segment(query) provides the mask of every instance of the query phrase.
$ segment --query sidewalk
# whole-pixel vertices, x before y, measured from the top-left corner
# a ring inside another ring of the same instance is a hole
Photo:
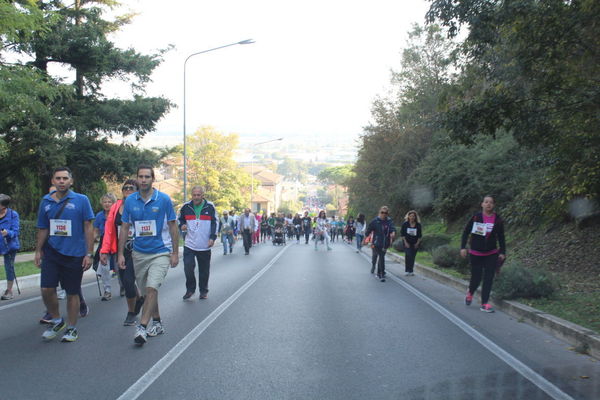
[[[519,320],[523,320],[552,335],[568,343],[577,348],[584,349],[594,358],[600,359],[600,334],[576,324],[570,322],[557,317],[553,315],[515,301],[501,300],[494,300],[495,308]],[[453,287],[459,291],[462,297],[468,288],[468,282],[444,273],[436,269],[415,263],[414,271],[420,275],[437,281],[447,286]],[[393,253],[388,252],[387,255],[389,259],[404,266],[404,257]],[[370,256],[368,249],[363,247],[361,251]]]

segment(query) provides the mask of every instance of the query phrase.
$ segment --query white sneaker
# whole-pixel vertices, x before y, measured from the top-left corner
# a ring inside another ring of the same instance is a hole
[[[60,300],[62,300],[66,298],[66,291],[61,289],[57,291],[57,298]]]
[[[147,335],[151,337],[154,337],[165,332],[164,328],[161,322],[154,321],[151,327],[147,329]]]
[[[134,342],[140,346],[146,343],[147,341],[147,331],[142,325],[138,325],[136,331],[134,338]]]

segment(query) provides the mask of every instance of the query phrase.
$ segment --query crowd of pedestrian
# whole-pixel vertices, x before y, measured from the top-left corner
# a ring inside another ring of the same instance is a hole
[[[165,329],[159,309],[159,290],[169,270],[179,264],[179,236],[183,235],[183,258],[186,290],[182,300],[190,300],[198,288],[200,301],[208,298],[211,255],[212,248],[220,235],[224,256],[232,254],[237,240],[241,237],[245,255],[249,255],[252,247],[263,243],[286,244],[286,239],[306,244],[313,239],[315,252],[321,243],[329,252],[337,239],[355,245],[358,253],[365,244],[371,247],[371,273],[382,282],[386,280],[385,256],[396,237],[396,229],[387,206],[380,207],[378,215],[369,222],[361,212],[356,218],[327,217],[326,211],[322,209],[314,219],[308,212],[292,214],[252,213],[248,207],[238,216],[234,210],[223,211],[219,218],[213,203],[204,198],[205,190],[200,185],[191,189],[192,198],[181,206],[177,217],[170,197],[153,187],[155,176],[152,166],[139,165],[135,178],[123,182],[119,201],[112,193],[101,197],[102,209],[94,215],[88,196],[72,191],[73,177],[69,167],[58,167],[52,171],[50,192],[42,198],[38,211],[36,245],[34,263],[41,269],[40,288],[46,311],[40,322],[49,324],[41,337],[49,341],[61,334],[63,343],[78,340],[77,319],[87,315],[89,310],[81,291],[82,274],[92,266],[96,272],[101,301],[109,301],[112,297],[111,277],[118,276],[120,295],[126,297],[127,311],[123,324],[136,327],[134,343],[141,346],[150,338],[164,333]],[[470,258],[471,278],[465,302],[469,306],[482,280],[481,311],[493,312],[489,299],[494,276],[506,257],[503,219],[494,212],[495,202],[493,196],[486,195],[481,205],[482,210],[469,219],[464,229],[461,242],[461,256]],[[9,300],[14,298],[13,283],[18,283],[14,269],[15,256],[20,247],[19,238],[20,227],[19,214],[10,207],[11,197],[0,193],[0,252],[3,256],[6,275],[6,289],[0,299]],[[423,236],[423,230],[418,212],[410,209],[406,214],[399,233],[405,253],[405,275],[413,277],[415,261]],[[66,294],[66,319],[59,309],[60,287]],[[95,252],[94,243],[99,243]]]

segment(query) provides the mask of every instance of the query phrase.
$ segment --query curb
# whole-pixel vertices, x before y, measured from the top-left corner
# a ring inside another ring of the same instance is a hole
[[[572,345],[579,351],[585,352],[596,359],[600,359],[600,334],[588,329],[545,312],[515,301],[503,300],[495,300],[494,303],[498,309],[520,320],[524,320],[542,330]],[[468,282],[464,280],[449,275],[430,267],[415,263],[415,270],[424,276],[435,280],[443,284],[464,292],[468,289]],[[395,260],[404,262],[404,257],[393,253],[388,252],[387,255]]]

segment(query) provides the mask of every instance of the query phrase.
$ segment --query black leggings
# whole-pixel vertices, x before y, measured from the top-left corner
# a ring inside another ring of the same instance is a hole
[[[126,268],[122,269],[118,268],[121,283],[125,290],[125,296],[129,299],[137,297],[137,291],[136,287],[135,274],[131,250],[125,249],[124,254]]]
[[[416,256],[418,249],[417,249],[413,247],[405,247],[405,272],[409,273],[413,273],[413,272],[415,261]]]
[[[478,256],[470,254],[471,276],[469,287],[469,291],[472,295],[476,291],[483,277],[483,282],[481,294],[481,300],[482,304],[487,304],[489,299],[498,259],[498,253],[486,256]]]

